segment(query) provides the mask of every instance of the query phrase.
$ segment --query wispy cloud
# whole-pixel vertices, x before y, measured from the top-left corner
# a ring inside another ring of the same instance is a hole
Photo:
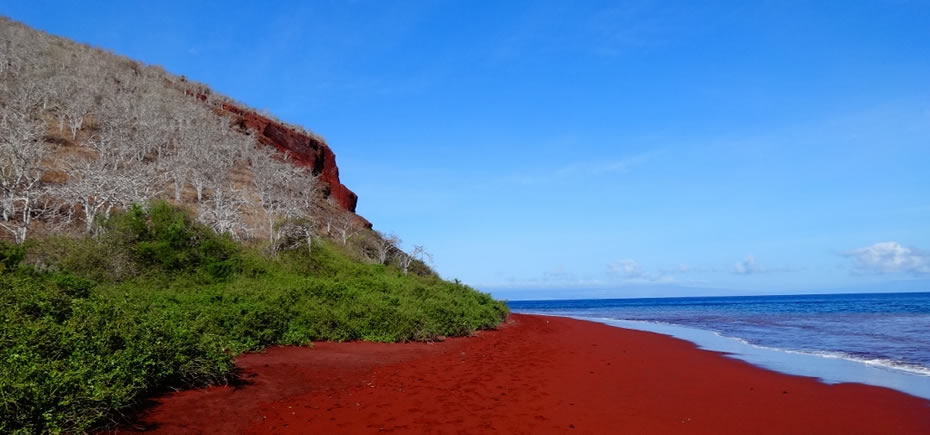
[[[638,166],[645,164],[650,159],[650,154],[644,153],[602,163],[590,165],[581,168],[581,171],[590,175],[601,175],[608,174],[625,173]]]
[[[597,55],[611,57],[621,55],[638,48],[665,45],[674,40],[674,35],[681,32],[682,18],[688,16],[687,11],[664,7],[658,7],[654,4],[644,3],[625,3],[624,5],[597,11],[588,24],[588,28],[586,41],[589,50]]]
[[[655,152],[647,152],[600,162],[580,162],[572,163],[556,168],[547,168],[525,173],[508,175],[501,178],[502,182],[527,186],[559,181],[563,181],[567,178],[585,178],[610,175],[625,174],[638,167],[646,164]]]
[[[634,166],[636,164],[640,162],[632,159],[623,160],[614,162],[599,167],[595,167],[590,171],[594,174],[615,173],[624,173],[628,171],[630,167]],[[645,161],[644,157],[641,161]]]
[[[676,281],[673,276],[665,273],[653,273],[645,271],[637,261],[630,259],[622,259],[607,264],[607,271],[609,275],[625,283],[671,283]]]
[[[569,270],[563,265],[556,265],[545,270],[539,275],[528,277],[527,276],[521,277],[512,276],[498,280],[479,283],[476,285],[480,288],[522,288],[557,289],[601,286],[607,284],[604,280],[581,275]]]
[[[525,278],[512,277],[501,280],[475,283],[475,286],[479,288],[520,289],[560,289],[590,287],[596,287],[603,286],[607,284],[604,280],[587,278],[563,279],[552,280],[545,277],[541,278]]]
[[[626,279],[633,279],[642,278],[644,274],[639,263],[631,259],[622,259],[608,264],[608,272],[616,276]]]
[[[511,23],[502,34],[497,36],[488,54],[490,61],[497,62],[511,61],[515,59],[560,54],[567,54],[578,56],[617,57],[644,48],[666,46],[680,39],[681,32],[689,26],[688,20],[695,15],[684,8],[663,6],[650,1],[625,2],[619,6],[599,7],[581,6],[566,2],[554,2],[548,5],[537,4],[511,19]]]
[[[564,266],[560,265],[552,268],[548,270],[543,273],[543,280],[548,281],[576,281],[577,279],[576,275],[567,270]]]
[[[711,273],[720,272],[720,269],[716,267],[688,264],[681,264],[671,267],[666,267],[659,270],[660,273],[665,275],[684,274]]]
[[[878,273],[904,273],[916,275],[930,274],[930,254],[917,249],[903,246],[899,242],[890,241],[886,242],[880,242],[844,253],[845,257],[852,259],[854,263],[854,272],[859,274]]]
[[[772,273],[791,272],[799,270],[799,269],[787,266],[771,267],[760,264],[754,255],[748,255],[742,260],[735,264],[733,268],[732,273],[739,275],[752,275]]]

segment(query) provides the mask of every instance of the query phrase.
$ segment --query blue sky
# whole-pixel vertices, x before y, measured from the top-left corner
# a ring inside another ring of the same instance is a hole
[[[930,290],[930,25],[930,3],[925,1],[763,2],[425,1],[237,2],[80,3],[13,0],[0,4],[0,13],[55,34],[103,47],[205,83],[223,93],[323,135],[334,149],[344,183],[360,195],[359,211],[380,230],[397,232],[406,244],[426,244],[440,273],[509,299],[795,293],[834,291]]]

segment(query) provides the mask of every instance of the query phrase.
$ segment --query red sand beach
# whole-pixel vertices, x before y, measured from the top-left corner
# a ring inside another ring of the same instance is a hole
[[[318,343],[312,348],[274,348],[263,353],[244,355],[238,361],[246,379],[244,385],[174,393],[162,397],[141,418],[137,429],[168,433],[468,433],[902,433],[930,433],[930,402],[883,388],[855,384],[825,385],[813,379],[777,374],[718,354],[697,349],[693,344],[666,336],[563,318],[514,315],[498,330],[432,344]]]

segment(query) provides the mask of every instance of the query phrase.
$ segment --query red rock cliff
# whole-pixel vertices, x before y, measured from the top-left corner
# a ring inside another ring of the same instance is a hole
[[[224,102],[221,109],[238,117],[238,123],[240,127],[247,128],[255,133],[260,143],[274,147],[279,151],[288,153],[291,161],[295,164],[311,168],[312,172],[320,177],[328,190],[330,196],[339,205],[349,212],[355,212],[358,199],[357,195],[341,183],[339,179],[339,172],[335,159],[335,155],[325,142],[316,137],[303,133],[251,111],[245,110]]]

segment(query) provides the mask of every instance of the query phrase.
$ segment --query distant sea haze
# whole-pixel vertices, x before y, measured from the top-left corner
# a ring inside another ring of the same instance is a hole
[[[622,299],[534,301],[511,301],[508,306],[516,312],[556,315],[601,321],[613,325],[664,333],[693,341],[704,348],[732,353],[736,357],[784,372],[819,377],[829,382],[859,382],[887,386],[930,398],[930,293],[884,293],[880,294],[856,294]]]

